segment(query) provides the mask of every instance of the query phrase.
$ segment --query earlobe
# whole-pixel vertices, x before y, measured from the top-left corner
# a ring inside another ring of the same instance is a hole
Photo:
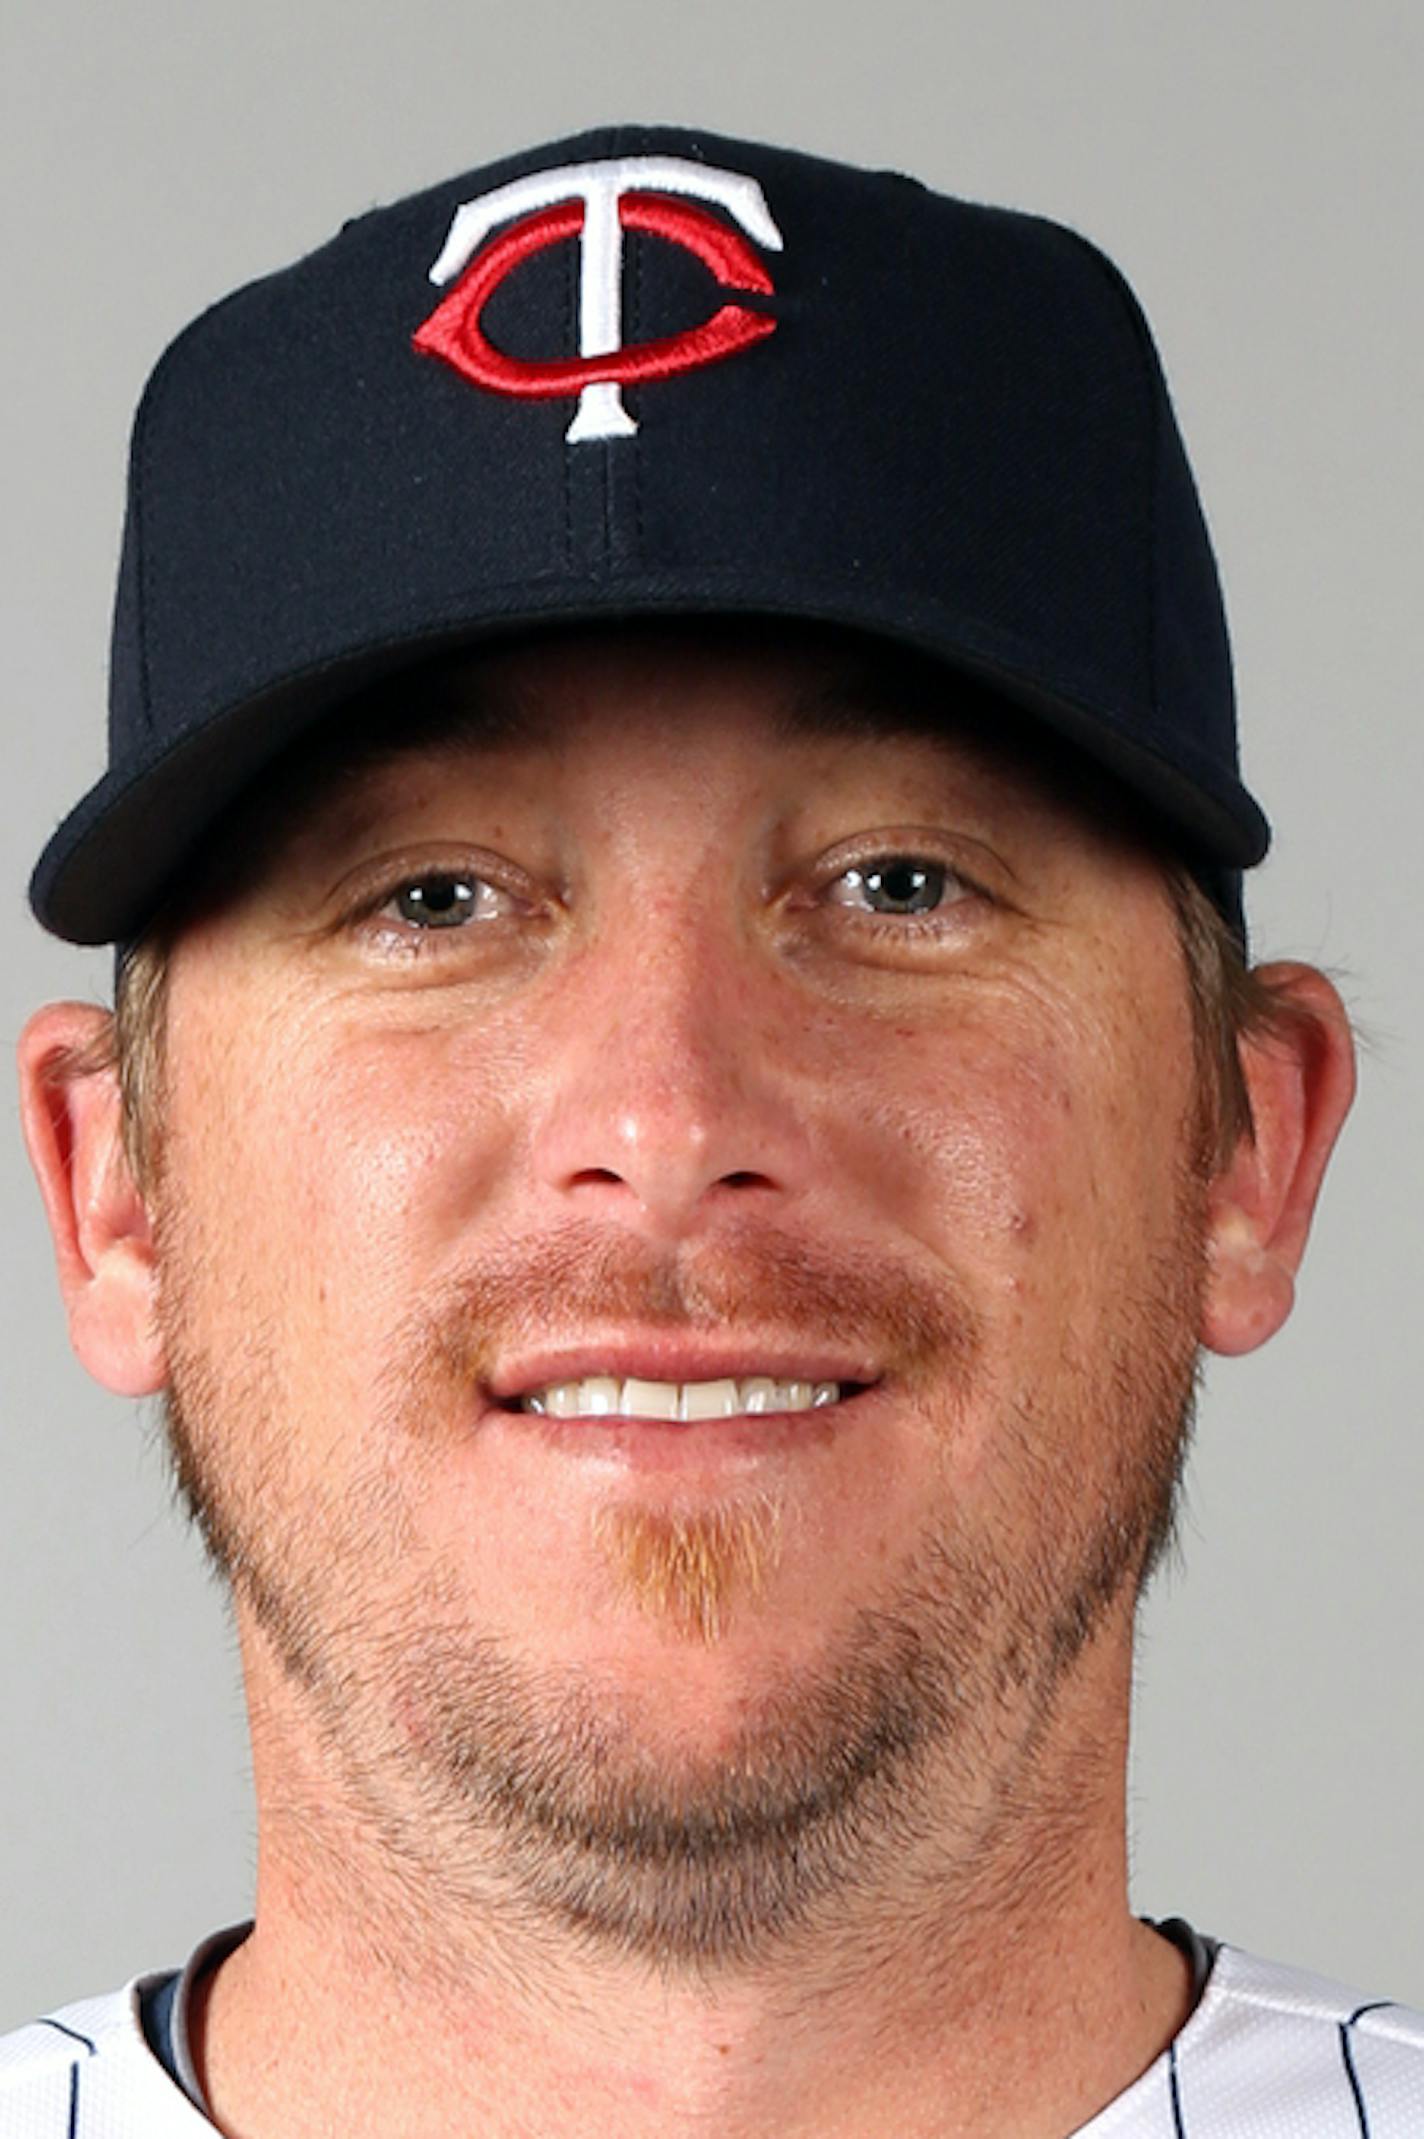
[[[166,1375],[156,1316],[156,1272],[149,1216],[123,1149],[121,1101],[116,1067],[97,1065],[110,1015],[94,1004],[62,1003],[47,1006],[28,1021],[19,1045],[22,1126],[49,1221],[72,1343],[83,1365],[102,1384],[117,1393],[136,1396],[154,1393],[165,1385]]]
[[[1355,1056],[1348,1016],[1335,986],[1313,967],[1285,963],[1262,968],[1259,975],[1291,1012],[1280,1031],[1246,1037],[1240,1048],[1256,1134],[1244,1138],[1209,1186],[1207,1209],[1207,1266],[1200,1336],[1204,1345],[1221,1354],[1247,1353],[1273,1336],[1290,1314],[1298,1271],[1329,1157],[1355,1094]]]

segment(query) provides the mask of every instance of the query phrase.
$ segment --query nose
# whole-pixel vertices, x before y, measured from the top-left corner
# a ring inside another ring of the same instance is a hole
[[[771,1209],[802,1194],[810,1178],[809,1140],[792,1045],[795,1013],[782,988],[731,940],[694,928],[681,908],[658,919],[646,911],[633,939],[586,954],[582,975],[562,992],[547,1059],[548,1083],[533,1142],[537,1178],[573,1215],[622,1223],[659,1238],[682,1238],[733,1207]]]

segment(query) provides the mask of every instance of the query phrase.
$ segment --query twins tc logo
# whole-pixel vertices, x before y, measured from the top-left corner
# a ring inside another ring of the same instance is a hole
[[[622,260],[624,231],[644,232],[682,246],[701,260],[724,290],[771,295],[775,286],[747,239],[694,201],[717,206],[765,250],[780,251],[783,243],[759,183],[746,176],[675,158],[648,155],[561,167],[519,179],[459,206],[429,279],[456,286],[413,336],[416,350],[442,359],[473,383],[494,393],[535,398],[578,396],[578,405],[565,437],[571,443],[631,436],[638,429],[622,402],[621,387],[669,377],[729,357],[775,331],[777,320],[736,301],[725,302],[705,323],[674,335],[630,345],[622,341]],[[493,292],[520,264],[545,247],[580,238],[579,355],[555,361],[521,361],[498,350],[483,332],[482,313]]]

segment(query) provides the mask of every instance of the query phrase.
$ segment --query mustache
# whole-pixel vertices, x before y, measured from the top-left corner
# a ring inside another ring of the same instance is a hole
[[[406,1387],[435,1380],[466,1386],[488,1382],[500,1360],[519,1350],[578,1341],[623,1325],[665,1333],[739,1332],[792,1344],[828,1338],[903,1375],[927,1365],[968,1368],[981,1344],[981,1322],[954,1271],[937,1262],[932,1275],[898,1249],[851,1241],[832,1251],[823,1240],[749,1222],[715,1236],[667,1247],[584,1224],[566,1223],[537,1236],[502,1242],[465,1260],[462,1267],[424,1293],[403,1324],[394,1350]]]

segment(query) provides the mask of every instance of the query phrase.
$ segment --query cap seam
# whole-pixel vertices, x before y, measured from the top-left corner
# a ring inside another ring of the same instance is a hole
[[[1161,451],[1161,396],[1156,389],[1161,382],[1163,395],[1166,390],[1143,313],[1120,268],[1090,240],[1065,224],[1057,224],[1088,256],[1111,287],[1126,318],[1138,357],[1142,389],[1145,394],[1148,432],[1146,580],[1147,664],[1149,698],[1154,720],[1162,720],[1158,631],[1159,523],[1159,467]]]
[[[643,459],[641,434],[630,443],[631,461],[632,513],[636,566],[642,569],[645,553],[643,503]],[[636,243],[632,249],[633,266],[632,321],[634,333],[641,340],[644,326],[644,246]]]
[[[133,447],[136,472],[134,491],[135,517],[134,540],[134,597],[137,609],[136,627],[138,647],[139,691],[143,733],[151,737],[154,732],[149,641],[148,568],[146,530],[148,511],[149,457],[148,444],[156,393],[152,388],[144,399],[137,422]],[[161,387],[166,390],[168,376],[164,373]]]
[[[603,574],[612,579],[615,568],[615,493],[612,460],[615,445],[612,440],[599,441],[599,473],[601,493],[601,534],[602,548],[601,569]]]
[[[575,570],[576,548],[573,496],[573,476],[571,454],[565,441],[561,459],[561,469],[565,570],[571,573]],[[580,249],[566,245],[562,249],[563,265],[564,347],[572,346],[575,341],[578,315],[575,293],[576,269],[574,264]]]
[[[150,456],[149,441],[156,416],[171,390],[171,380],[178,359],[217,315],[233,308],[253,290],[272,280],[270,274],[251,278],[208,305],[164,346],[153,368],[137,409],[130,452],[135,530],[135,591],[142,723],[145,733],[153,733],[146,532]]]

